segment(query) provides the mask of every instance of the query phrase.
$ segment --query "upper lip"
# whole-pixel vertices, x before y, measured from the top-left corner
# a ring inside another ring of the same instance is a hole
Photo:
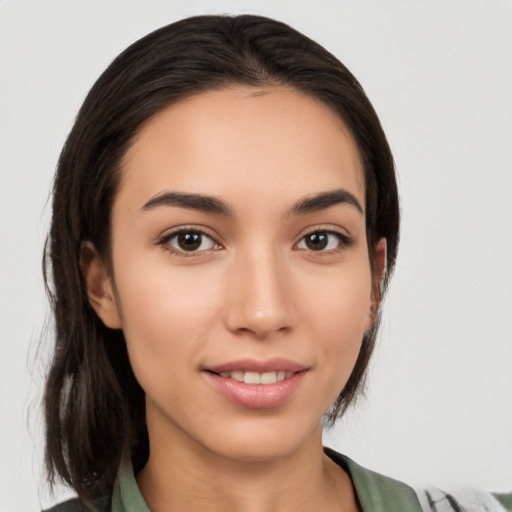
[[[215,373],[227,373],[235,371],[254,372],[262,373],[274,371],[298,372],[303,371],[308,369],[308,366],[299,363],[289,359],[283,358],[273,358],[265,360],[243,359],[235,360],[213,366],[206,366],[202,369]]]

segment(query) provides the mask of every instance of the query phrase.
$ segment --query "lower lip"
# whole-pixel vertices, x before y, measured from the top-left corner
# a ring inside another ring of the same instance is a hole
[[[234,404],[244,407],[257,409],[272,408],[280,406],[290,399],[297,390],[305,377],[306,371],[301,371],[294,374],[290,377],[272,384],[247,384],[209,372],[203,372],[209,381],[218,392]]]

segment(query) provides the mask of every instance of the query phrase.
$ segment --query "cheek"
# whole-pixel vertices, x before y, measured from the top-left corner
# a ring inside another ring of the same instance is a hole
[[[334,269],[331,275],[316,281],[316,287],[312,281],[309,287],[310,293],[305,296],[303,312],[304,325],[310,330],[309,337],[315,340],[318,349],[317,354],[319,366],[325,369],[323,378],[329,395],[329,400],[333,401],[345,385],[352,371],[358,356],[365,330],[368,329],[372,302],[371,297],[371,274],[369,270],[369,264],[354,265],[349,269]],[[321,280],[322,286],[318,286]]]
[[[357,338],[368,326],[372,302],[371,295],[371,275],[368,263],[363,259],[359,262],[355,260],[356,264],[344,267],[326,269],[322,275],[306,275],[304,289],[308,291],[302,294],[304,302],[303,313],[311,317],[310,324],[317,326],[323,334],[331,338],[341,337],[345,339]]]
[[[160,258],[159,262],[134,257],[120,259],[115,277],[123,329],[134,371],[138,379],[144,380],[144,374],[157,373],[166,361],[166,371],[175,371],[195,365],[194,355],[203,345],[216,317],[216,307],[220,303],[215,272],[211,273],[207,281],[198,269],[172,267]]]

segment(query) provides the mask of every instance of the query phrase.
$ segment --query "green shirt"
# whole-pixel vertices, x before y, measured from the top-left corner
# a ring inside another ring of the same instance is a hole
[[[423,512],[417,496],[412,488],[401,482],[366,469],[357,464],[349,458],[325,447],[325,453],[337,464],[348,473],[353,483],[362,512]],[[143,497],[138,486],[131,466],[127,465],[121,468],[114,486],[112,500],[108,498],[100,499],[95,502],[99,512],[151,512]],[[79,501],[74,499],[53,507],[46,512],[78,512],[82,510]],[[507,510],[512,510],[511,505],[512,495],[494,495]],[[437,508],[435,504],[433,510],[463,510],[463,509],[451,508],[449,502],[446,507]]]
[[[358,465],[350,459],[327,448],[326,453],[349,474],[353,482],[357,496],[363,512],[422,512],[414,490],[407,485],[365,469]],[[126,467],[121,470],[113,492],[111,512],[151,512],[141,494],[132,471],[131,467]]]

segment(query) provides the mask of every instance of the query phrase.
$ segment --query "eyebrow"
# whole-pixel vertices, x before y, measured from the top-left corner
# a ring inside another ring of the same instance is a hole
[[[233,217],[233,213],[231,207],[226,203],[216,198],[199,194],[172,192],[162,192],[150,199],[142,208],[144,212],[162,206],[179,207],[202,211],[208,213]]]
[[[150,199],[142,208],[144,212],[161,206],[186,208],[229,217],[234,217],[232,208],[226,203],[214,197],[199,194],[172,192],[162,192]],[[345,189],[338,189],[321,193],[301,199],[294,204],[285,215],[285,217],[293,215],[302,215],[326,209],[341,204],[349,204],[353,206],[362,214],[364,214],[364,210],[355,196]]]
[[[341,204],[349,204],[353,206],[363,215],[364,211],[360,203],[354,195],[345,189],[338,189],[321,193],[301,199],[292,206],[287,215],[301,215],[322,210]]]

